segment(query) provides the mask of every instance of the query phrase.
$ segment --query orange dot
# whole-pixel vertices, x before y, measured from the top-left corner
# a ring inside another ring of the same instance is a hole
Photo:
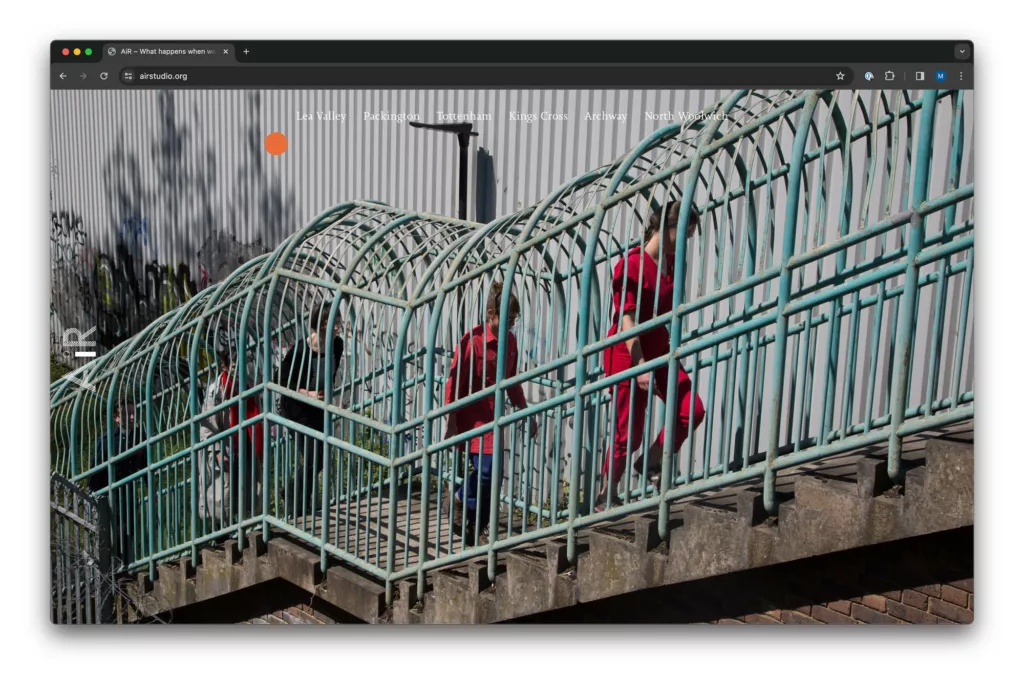
[[[286,136],[279,132],[273,132],[265,137],[265,148],[268,153],[272,155],[282,155],[287,149],[288,144]]]

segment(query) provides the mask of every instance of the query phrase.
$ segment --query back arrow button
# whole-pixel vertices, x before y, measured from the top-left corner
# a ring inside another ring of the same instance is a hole
[[[62,80],[65,80],[66,78],[66,74],[62,72],[62,73],[59,74],[59,78]]]

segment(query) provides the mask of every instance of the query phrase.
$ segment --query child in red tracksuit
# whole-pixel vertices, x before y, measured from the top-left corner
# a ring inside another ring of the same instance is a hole
[[[246,445],[245,478],[242,490],[237,496],[241,501],[244,517],[249,517],[260,511],[260,506],[252,503],[262,477],[263,439],[263,423],[257,422],[249,425],[241,435],[242,440]],[[228,486],[238,490],[241,466],[238,428],[240,424],[237,401],[226,409],[226,425],[222,430],[230,429],[236,431],[226,439],[226,445],[231,451],[228,457],[230,465]],[[235,366],[228,354],[218,354],[221,369],[217,381],[221,401],[229,399],[239,394]],[[245,421],[252,419],[260,415],[259,394],[252,394],[244,400]]]
[[[501,283],[493,283],[488,298],[485,322],[463,335],[450,367],[450,374],[446,387],[445,405],[449,404],[495,384],[498,352],[498,333],[500,326],[499,306],[503,287]],[[482,529],[487,527],[490,511],[491,473],[494,433],[489,431],[468,442],[472,469],[455,495],[453,527],[461,532],[463,508],[465,513],[467,539],[471,542],[478,511]],[[493,394],[452,412],[447,417],[446,438],[493,422],[495,417],[494,399]],[[518,352],[516,337],[510,332],[507,337],[505,379],[516,375]],[[528,405],[521,385],[516,385],[506,390],[510,401],[515,408],[522,409]],[[514,326],[519,317],[520,309],[518,299],[512,294],[509,304],[508,327]],[[536,434],[537,427],[536,420],[530,418],[530,434]]]
[[[674,283],[674,258],[680,203],[674,200],[665,206],[666,222],[662,229],[660,209],[652,213],[645,229],[643,246],[632,249],[614,269],[612,281],[612,324],[608,337],[671,311]],[[647,372],[637,377],[635,390],[631,398],[631,380],[627,379],[614,386],[613,445],[604,461],[602,486],[595,501],[597,510],[602,510],[609,501],[608,493],[621,479],[629,455],[638,448],[643,438],[648,393],[653,373]],[[604,353],[605,374],[610,376],[669,353],[669,335],[667,327],[661,326],[607,348]],[[702,400],[691,389],[691,380],[681,367],[678,371],[677,410],[667,418],[675,417],[675,453],[687,437],[691,427],[695,429],[703,422],[705,412]],[[665,429],[663,429],[648,451],[648,477],[659,476]],[[653,371],[655,394],[664,401],[668,385],[668,369],[666,365]],[[692,208],[687,228],[687,237],[692,236],[699,226],[699,215]],[[633,468],[639,473],[642,469],[642,454]],[[613,494],[610,504],[616,505],[620,502]],[[691,398],[693,403],[693,418],[690,417]]]

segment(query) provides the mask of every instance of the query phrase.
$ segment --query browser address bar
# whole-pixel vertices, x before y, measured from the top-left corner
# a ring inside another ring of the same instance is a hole
[[[444,87],[488,88],[492,87],[619,88],[742,87],[831,88],[852,86],[855,79],[852,69],[845,66],[768,66],[584,65],[418,65],[298,66],[155,67],[123,68],[120,74],[122,82],[133,86],[244,87],[274,86],[285,87],[333,86],[342,87]]]

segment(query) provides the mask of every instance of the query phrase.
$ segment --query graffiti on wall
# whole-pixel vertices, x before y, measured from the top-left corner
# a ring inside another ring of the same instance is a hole
[[[115,256],[98,253],[94,264],[93,281],[99,342],[106,347],[110,347],[133,335],[154,319],[186,302],[199,291],[187,263],[181,262],[176,266],[150,261],[141,266],[143,272],[141,280],[136,276],[137,265],[127,246],[119,244]]]
[[[64,210],[59,212],[51,211],[50,235],[51,249],[51,259],[55,271],[61,271],[73,268],[77,265],[80,254],[87,240],[87,235],[82,225],[82,217],[76,213]]]
[[[182,106],[172,91],[157,94],[158,122],[149,143],[132,145],[122,134],[106,152],[102,171],[107,225],[89,222],[73,209],[51,207],[51,343],[66,326],[96,326],[99,344],[107,349],[131,337],[161,315],[185,303],[197,293],[226,278],[242,264],[263,253],[294,230],[294,200],[290,192],[266,180],[262,144],[260,97],[255,91],[247,97],[246,113],[237,130],[243,141],[239,155],[233,158],[234,168],[209,145],[199,142],[209,136],[200,127],[198,109]],[[229,203],[223,204],[216,196],[225,189],[217,180],[233,182]],[[53,163],[50,180],[59,184],[60,174]]]
[[[103,346],[110,347],[133,335],[158,317],[178,307],[212,284],[222,280],[244,262],[264,252],[259,245],[242,245],[231,240],[227,242],[210,242],[200,251],[197,275],[184,260],[174,265],[151,260],[144,263],[137,262],[126,244],[119,244],[114,257],[100,252],[96,256],[93,278],[100,342]],[[202,251],[213,246],[213,252],[204,255]],[[139,269],[143,270],[141,278],[136,275]],[[220,236],[211,234],[211,240]]]
[[[71,351],[64,347],[63,336],[65,328],[77,326],[67,318],[75,315],[77,308],[88,304],[88,264],[86,258],[88,238],[81,215],[73,210],[50,210],[51,286],[50,317],[50,333],[51,351],[69,360]],[[55,165],[51,171],[57,171]]]

